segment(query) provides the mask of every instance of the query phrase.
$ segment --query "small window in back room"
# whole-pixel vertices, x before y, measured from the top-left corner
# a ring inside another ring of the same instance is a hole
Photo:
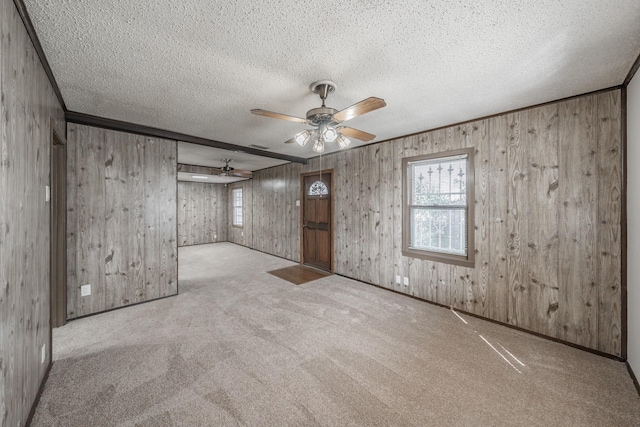
[[[242,209],[243,205],[243,201],[242,188],[237,188],[232,190],[233,207],[232,216],[232,225],[236,227],[242,227],[243,223],[243,211]]]
[[[473,149],[463,149],[440,153],[413,157],[403,159],[403,255],[451,264],[474,267],[474,229],[473,218],[474,191]]]

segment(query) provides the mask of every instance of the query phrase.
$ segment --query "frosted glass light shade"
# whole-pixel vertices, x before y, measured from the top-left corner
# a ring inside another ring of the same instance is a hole
[[[319,132],[320,136],[326,144],[327,143],[331,143],[335,141],[338,136],[338,133],[336,129],[331,126],[324,124],[322,124],[319,128]]]
[[[313,131],[307,130],[306,130],[296,134],[294,138],[297,144],[303,147],[308,143],[311,138],[312,132]]]
[[[325,148],[324,142],[322,138],[320,137],[318,137],[312,148],[314,152],[320,153],[324,152]]]
[[[341,134],[337,137],[336,141],[340,149],[343,149],[349,146],[351,142],[348,138]]]

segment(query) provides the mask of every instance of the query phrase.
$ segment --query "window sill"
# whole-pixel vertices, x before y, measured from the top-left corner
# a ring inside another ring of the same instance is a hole
[[[406,257],[416,258],[436,262],[460,266],[474,268],[475,264],[473,257],[466,257],[432,252],[408,249],[402,250],[402,255]]]

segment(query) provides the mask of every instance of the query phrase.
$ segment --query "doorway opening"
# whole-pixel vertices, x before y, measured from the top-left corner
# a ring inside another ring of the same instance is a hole
[[[51,328],[55,328],[65,324],[67,317],[67,287],[66,224],[66,178],[67,168],[65,140],[53,129],[52,134],[50,178],[50,267],[50,316]]]

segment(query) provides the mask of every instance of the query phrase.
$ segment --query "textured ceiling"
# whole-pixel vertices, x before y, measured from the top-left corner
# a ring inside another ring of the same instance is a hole
[[[306,126],[253,115],[248,110],[258,108],[304,117],[306,110],[320,105],[319,97],[309,91],[309,84],[320,79],[332,79],[339,87],[326,104],[339,110],[372,95],[386,100],[387,107],[349,121],[348,125],[377,135],[378,141],[621,84],[640,51],[640,0],[447,1],[333,0],[320,2],[308,0],[253,1],[165,0],[144,1],[116,0],[24,0],[69,111],[110,118],[245,146],[258,143],[272,151],[300,157],[313,157],[311,148],[282,143]]]

